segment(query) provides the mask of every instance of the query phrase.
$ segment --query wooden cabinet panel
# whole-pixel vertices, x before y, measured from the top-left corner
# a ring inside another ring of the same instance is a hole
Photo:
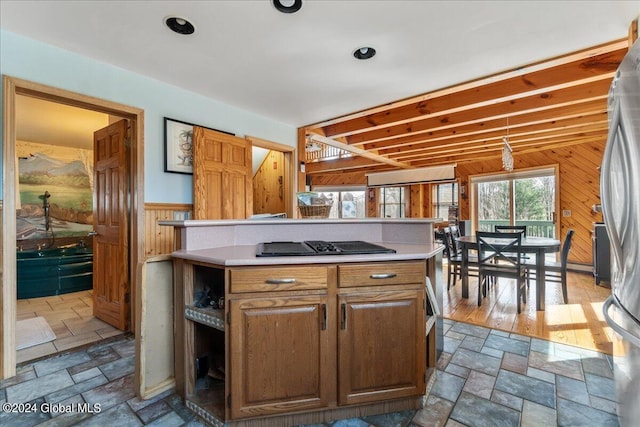
[[[372,293],[354,293],[339,295],[340,324],[338,333],[339,373],[339,404],[356,404],[417,395],[425,393],[425,331],[424,292],[417,290],[387,291]]]
[[[358,264],[347,264],[339,265],[338,269],[339,273],[339,287],[345,287],[412,284],[424,282],[426,272],[426,266],[424,262],[413,262],[390,262]]]
[[[326,407],[328,403],[328,391],[329,333],[327,327],[327,296],[311,296],[236,300],[231,302],[230,338],[231,342],[231,415],[233,419],[254,416],[283,413],[297,410]]]
[[[234,219],[245,218],[252,215],[252,175],[251,144],[244,139],[213,130],[194,126],[193,147],[194,152],[193,177],[194,219]]]
[[[270,292],[275,291],[298,290],[327,289],[328,268],[325,266],[306,266],[302,267],[276,267],[264,268],[230,269],[231,293],[254,292]]]
[[[175,299],[180,307],[212,283],[226,291],[224,309],[214,310],[189,306],[177,312],[180,322],[175,339],[184,357],[176,359],[182,373],[176,376],[177,386],[185,398],[185,405],[212,424],[248,425],[265,418],[264,425],[302,425],[330,419],[338,414],[347,417],[378,413],[388,410],[390,404],[398,410],[417,409],[426,390],[427,360],[425,290],[426,263],[422,261],[347,264],[255,266],[226,267],[187,263],[176,268],[183,284],[178,291],[183,297]],[[371,274],[392,274],[385,278],[371,278]],[[338,288],[339,277],[350,286]],[[434,344],[431,339],[429,353],[434,353]],[[223,359],[222,369],[217,367]]]

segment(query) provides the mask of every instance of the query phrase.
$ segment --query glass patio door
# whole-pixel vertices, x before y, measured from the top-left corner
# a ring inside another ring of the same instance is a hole
[[[555,237],[555,178],[552,176],[540,176],[542,177],[523,178],[514,180],[515,199],[515,208],[514,225],[527,225],[527,235],[541,237]]]
[[[474,186],[476,230],[493,231],[495,225],[527,225],[527,236],[556,237],[556,181],[555,168],[545,168],[543,169],[531,170],[479,177],[472,177],[471,181]]]
[[[510,180],[496,180],[494,181],[482,182],[477,185],[477,190],[478,210],[477,208],[478,223],[477,230],[482,231],[494,231],[494,225],[509,225],[513,222],[511,213],[512,209],[511,184]]]

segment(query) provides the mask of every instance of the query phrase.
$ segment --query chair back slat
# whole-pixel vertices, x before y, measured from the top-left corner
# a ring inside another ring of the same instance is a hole
[[[521,248],[522,232],[489,232],[477,231],[476,235],[478,254],[478,261],[480,265],[495,267],[496,261],[501,262],[505,265],[511,266],[519,270],[521,262],[521,256],[514,256],[514,254],[521,255]]]
[[[478,305],[481,305],[482,296],[486,296],[488,284],[500,277],[516,280],[517,313],[521,312],[521,302],[526,303],[525,281],[526,269],[521,263],[523,253],[521,245],[523,237],[522,231],[512,232],[490,232],[476,231],[476,237],[479,260]]]
[[[494,227],[494,231],[497,232],[509,233],[512,232],[520,232],[524,238],[528,237],[527,236],[527,226],[525,225],[495,225]]]

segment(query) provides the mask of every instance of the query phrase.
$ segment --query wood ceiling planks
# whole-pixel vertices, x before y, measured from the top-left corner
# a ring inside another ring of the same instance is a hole
[[[507,136],[516,154],[607,139],[607,97],[610,83],[618,66],[628,49],[629,39],[623,39],[484,78],[304,127],[304,133],[320,135],[341,142],[345,150],[354,152],[354,157],[308,161],[306,167],[308,174],[344,171],[391,169],[394,161],[416,167],[456,162],[468,162],[501,157],[502,137]],[[360,158],[361,150],[371,154],[369,159]],[[376,156],[384,161],[376,161]]]

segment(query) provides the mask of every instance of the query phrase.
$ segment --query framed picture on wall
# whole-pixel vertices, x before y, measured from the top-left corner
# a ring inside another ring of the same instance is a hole
[[[193,132],[194,124],[189,123],[176,120],[165,117],[164,120],[165,152],[165,172],[193,174]]]
[[[193,174],[193,134],[194,126],[234,136],[234,133],[206,127],[165,117],[164,122],[165,152],[165,172],[189,174]]]

